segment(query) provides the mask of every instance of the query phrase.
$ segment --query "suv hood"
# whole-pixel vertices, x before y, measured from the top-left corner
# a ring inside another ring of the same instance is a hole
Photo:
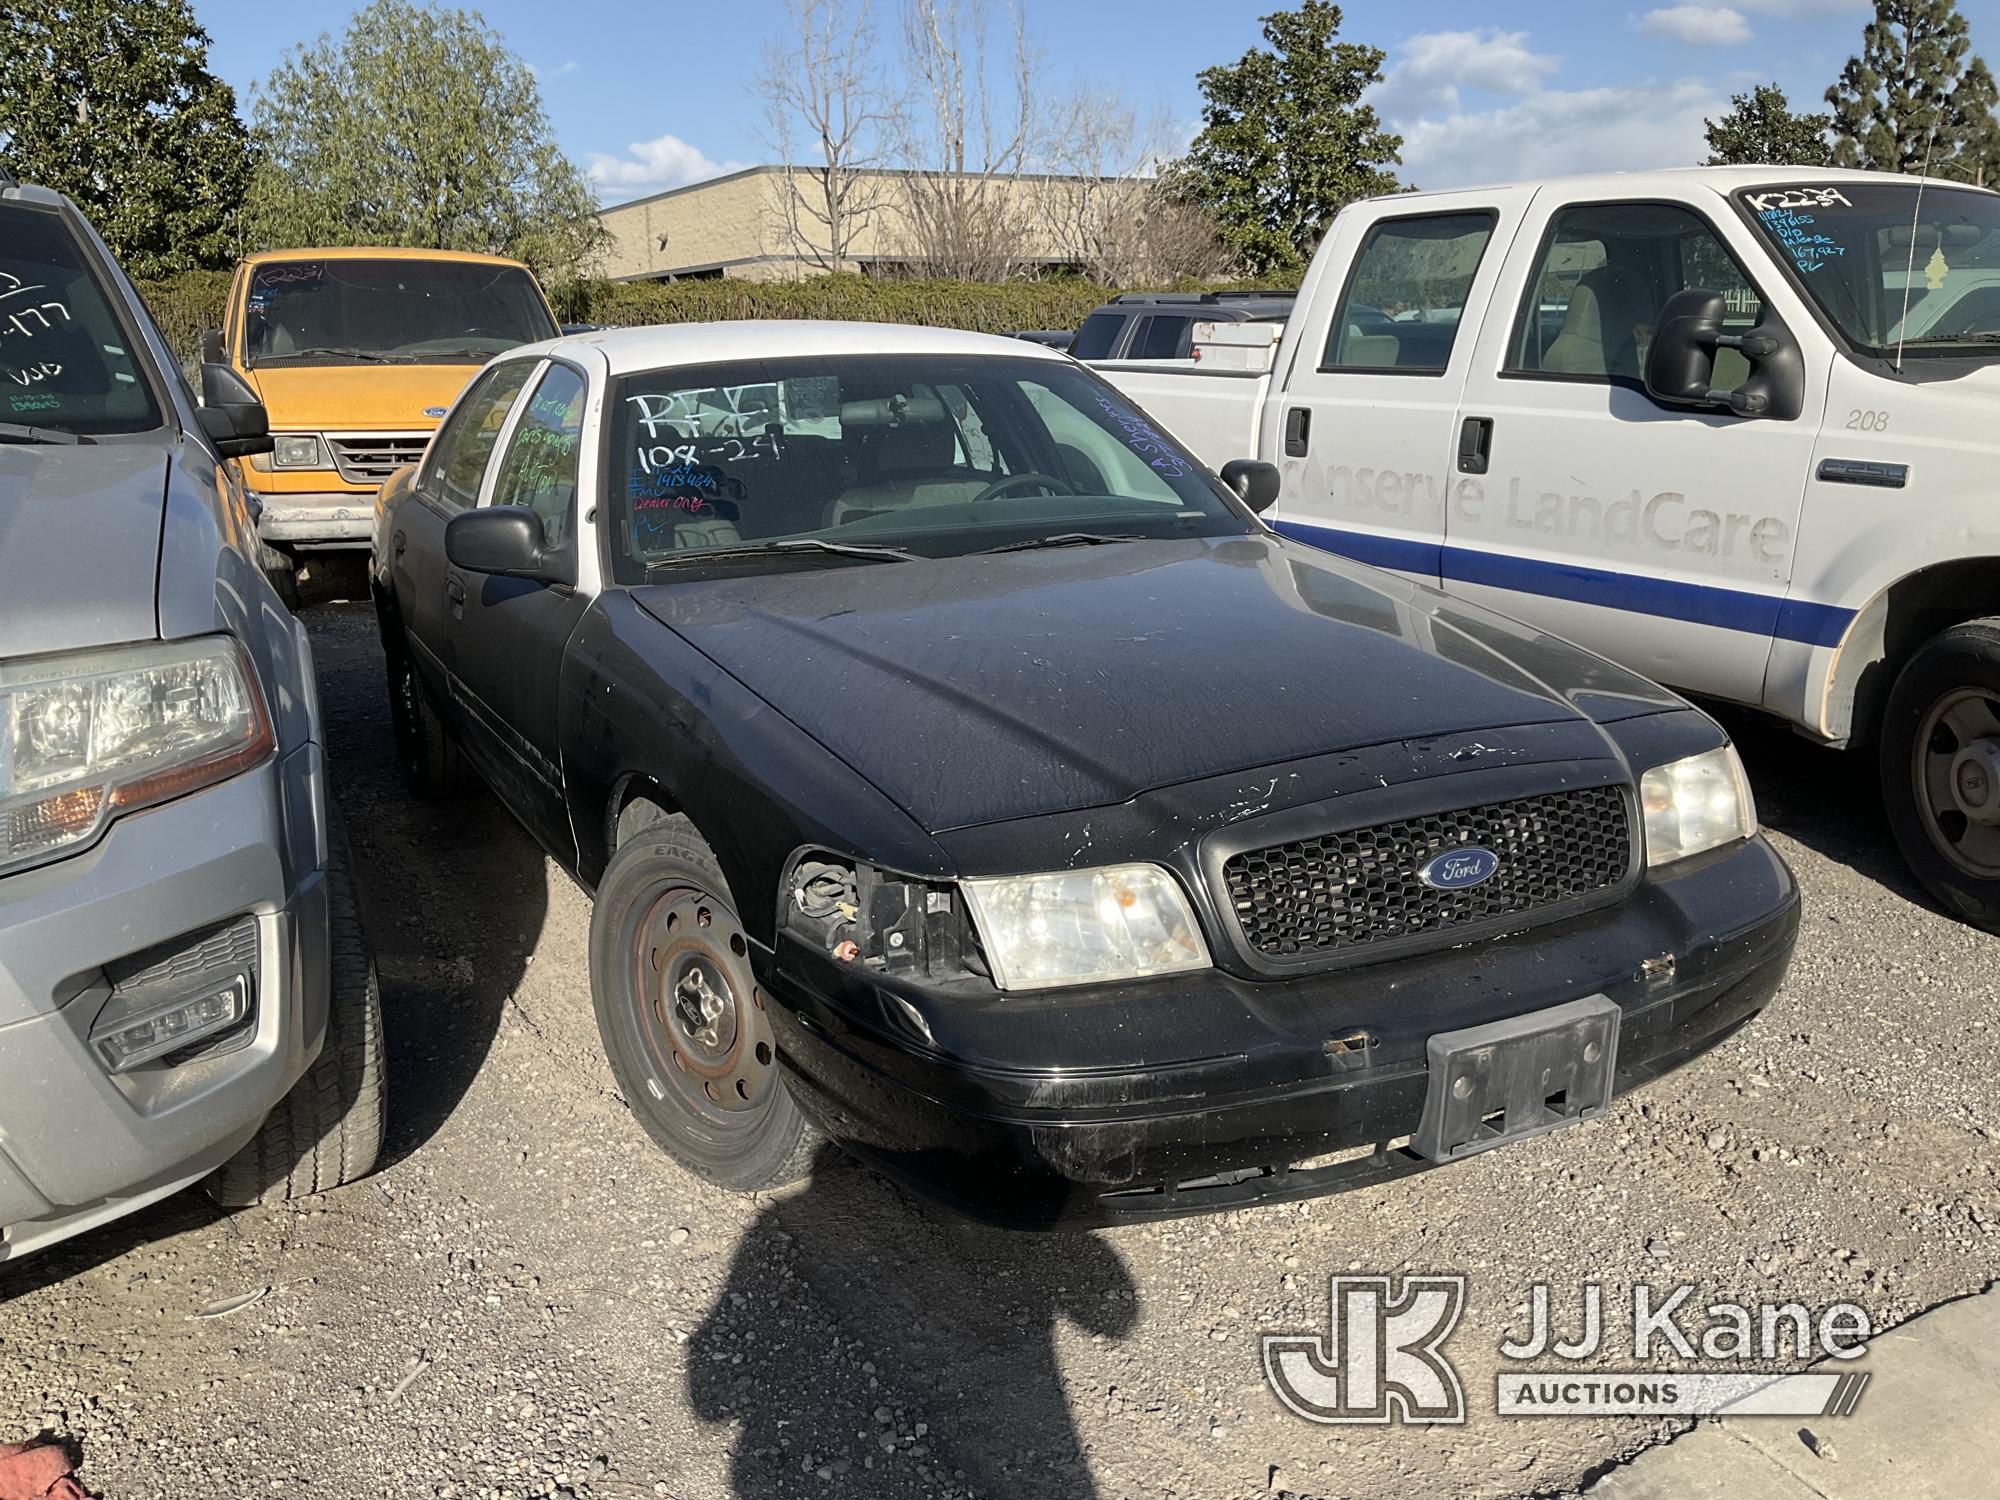
[[[888,564],[858,564],[642,585],[636,601],[891,797],[929,832],[1123,802],[1149,789],[1375,744],[1536,723],[1619,719],[1686,706],[1671,693],[1591,655],[1482,610],[1276,536],[1155,541]]]
[[[78,446],[0,444],[0,656],[23,656],[157,638],[156,592],[167,477],[168,452],[159,444],[103,442]]]
[[[427,414],[433,408],[449,408],[482,367],[478,364],[427,365],[357,363],[307,366],[260,366],[244,372],[258,391],[268,410],[272,431],[372,430],[421,431],[435,429],[442,416]]]

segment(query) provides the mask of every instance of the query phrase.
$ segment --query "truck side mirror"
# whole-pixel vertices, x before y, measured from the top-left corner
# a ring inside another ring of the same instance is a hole
[[[1660,313],[1645,367],[1644,384],[1649,397],[1664,405],[1727,410],[1739,416],[1791,420],[1801,415],[1805,386],[1802,354],[1796,341],[1778,317],[1767,309],[1758,325],[1740,336],[1722,333],[1727,304],[1720,291],[1692,287],[1671,296]],[[1750,367],[1750,376],[1732,391],[1714,389],[1715,355],[1718,348],[1738,349]]]
[[[202,335],[202,359],[204,363],[226,363],[222,329],[208,329]]]
[[[1224,464],[1219,476],[1253,512],[1260,514],[1269,509],[1280,496],[1282,483],[1280,471],[1272,463],[1251,459],[1236,459]]]
[[[202,405],[198,413],[200,424],[222,457],[239,457],[270,452],[275,444],[269,433],[267,410],[255,392],[230,365],[214,362],[204,362],[201,368]]]

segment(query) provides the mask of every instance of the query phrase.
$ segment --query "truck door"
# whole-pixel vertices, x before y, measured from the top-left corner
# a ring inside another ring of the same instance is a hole
[[[1578,201],[1544,190],[1519,235],[1480,335],[1457,424],[1486,435],[1485,473],[1471,473],[1459,462],[1441,561],[1444,587],[1528,620],[1683,689],[1753,704],[1760,700],[1772,639],[1793,627],[1784,608],[1804,488],[1824,400],[1825,358],[1807,341],[1806,408],[1796,420],[1753,419],[1661,406],[1647,396],[1641,379],[1655,321],[1669,295],[1692,286],[1723,292],[1728,310],[1725,332],[1741,333],[1759,321],[1768,291],[1744,267],[1764,264],[1746,229],[1713,198],[1714,212],[1686,200]],[[1750,373],[1740,354],[1724,350],[1716,360],[1716,386],[1731,389]]]
[[[1339,216],[1330,232],[1335,243],[1316,260],[1325,282],[1305,286],[1294,316],[1309,320],[1292,342],[1281,395],[1273,397],[1265,412],[1266,450],[1284,474],[1281,498],[1268,517],[1276,528],[1309,543],[1430,583],[1438,582],[1448,494],[1457,477],[1455,416],[1472,358],[1473,336],[1513,225],[1530,189],[1432,196],[1402,212],[1393,201]]]
[[[588,592],[568,584],[461,572],[462,592],[445,627],[459,690],[466,746],[500,799],[547,847],[573,862],[575,843],[563,792],[557,716],[560,673],[568,640],[591,598]],[[577,510],[587,378],[572,365],[550,361],[505,430],[493,478],[482,504],[530,509],[541,522],[545,549],[558,556],[577,551]]]

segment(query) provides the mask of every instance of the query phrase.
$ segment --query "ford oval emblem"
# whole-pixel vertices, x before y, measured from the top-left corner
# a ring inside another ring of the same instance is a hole
[[[1469,846],[1445,852],[1431,859],[1419,870],[1419,878],[1428,886],[1443,890],[1463,890],[1478,886],[1492,878],[1499,868],[1501,859],[1492,851],[1480,846]]]
[[[445,416],[447,408],[443,406],[431,406],[424,409],[423,415],[430,418],[441,418]]]

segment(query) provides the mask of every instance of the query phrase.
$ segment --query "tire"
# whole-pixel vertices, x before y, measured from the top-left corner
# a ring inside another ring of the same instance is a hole
[[[709,1183],[744,1193],[772,1188],[805,1176],[821,1139],[788,1093],[733,899],[713,853],[688,820],[637,803],[620,818],[621,840],[595,895],[590,938],[591,987],[598,1025],[615,1078],[643,1129],[674,1159]]]
[[[297,614],[301,603],[301,592],[298,562],[294,556],[260,540],[258,542],[260,567],[287,610]]]
[[[406,790],[420,800],[446,800],[465,795],[476,785],[476,777],[459,744],[437,714],[406,650],[385,640],[392,727]]]
[[[1888,700],[1880,746],[1883,795],[1894,836],[1915,876],[1948,912],[1987,931],[2000,932],[2000,617],[1954,625],[1922,646],[1904,667]]]
[[[329,806],[329,856],[327,876],[330,916],[330,1000],[326,1036],[319,1056],[246,1145],[206,1181],[207,1191],[218,1204],[234,1208],[284,1201],[333,1189],[365,1176],[376,1166],[385,1132],[386,1068],[378,978],[363,926],[344,825]]]

